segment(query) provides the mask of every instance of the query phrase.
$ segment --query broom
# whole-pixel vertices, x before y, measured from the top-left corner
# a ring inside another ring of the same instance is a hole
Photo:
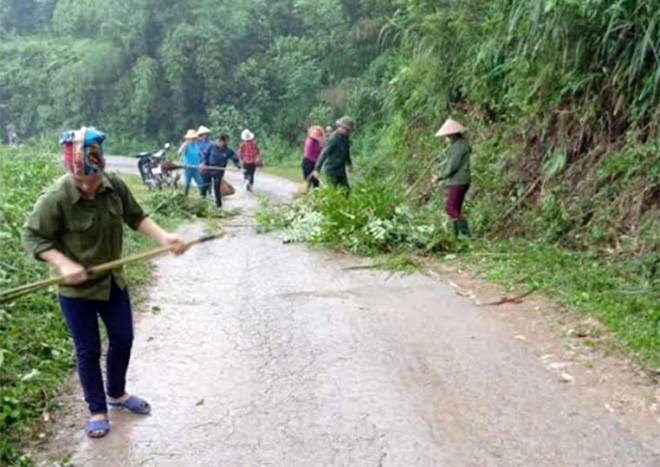
[[[310,183],[313,177],[311,173],[310,176],[306,178],[304,182],[300,183],[297,190],[297,195],[302,196],[306,195],[308,192],[310,188]],[[321,183],[321,179],[318,179],[319,183]]]
[[[106,263],[89,268],[86,271],[88,278],[92,278],[101,274],[121,267],[125,265],[154,258],[168,252],[172,251],[173,246],[163,246],[158,248],[131,256]],[[67,276],[58,276],[22,286],[0,293],[0,304],[10,301],[56,284],[62,283],[66,280]],[[221,231],[215,234],[205,236],[184,243],[187,248],[217,239],[223,236],[225,232]]]

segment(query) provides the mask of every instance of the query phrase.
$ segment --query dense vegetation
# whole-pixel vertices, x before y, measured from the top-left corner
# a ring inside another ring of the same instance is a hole
[[[328,124],[345,112],[358,119],[354,148],[362,182],[347,205],[337,208],[342,199],[330,190],[264,221],[287,228],[290,239],[334,244],[362,253],[456,250],[455,241],[444,231],[441,212],[442,190],[429,186],[426,166],[436,163],[443,143],[431,135],[450,113],[470,127],[476,173],[467,209],[478,240],[470,248],[495,250],[482,264],[496,280],[527,282],[597,316],[617,332],[623,345],[650,365],[660,362],[660,27],[656,0],[0,0],[0,131],[15,130],[23,140],[44,135],[52,139],[59,129],[93,123],[110,133],[110,150],[141,151],[143,142],[170,140],[201,123],[236,134],[248,125],[266,146],[266,162],[296,161],[307,124]],[[4,177],[0,189],[4,215],[0,241],[7,242],[43,181],[53,174],[40,164],[34,177],[26,177],[20,196],[8,193]],[[35,266],[4,244],[0,252],[3,287],[33,275]],[[0,341],[0,378],[22,378],[32,368],[27,364],[12,368],[11,351]],[[0,425],[20,415],[11,397],[3,402]],[[0,325],[18,326],[22,315],[0,310]],[[0,168],[14,187],[20,174],[6,164]],[[34,355],[63,350],[55,338]],[[52,313],[52,305],[36,299],[35,307]],[[65,356],[51,365],[68,365]]]
[[[26,435],[27,431],[17,431],[16,427],[27,420],[32,420],[52,410],[54,397],[59,389],[64,375],[72,367],[73,357],[66,327],[55,302],[50,294],[35,294],[29,297],[0,307],[0,465],[16,460],[13,442]],[[44,186],[60,173],[57,165],[42,158],[35,158],[33,153],[27,153],[21,164],[15,164],[15,159],[4,150],[0,150],[0,233],[0,289],[10,288],[32,281],[44,273],[44,267],[23,253],[20,244],[20,228],[36,197]],[[17,184],[11,188],[7,186],[9,180]]]
[[[307,123],[328,123],[343,112],[356,116],[363,141],[362,163],[411,183],[440,148],[430,134],[448,113],[455,113],[471,127],[478,161],[476,191],[487,193],[476,216],[482,233],[514,233],[579,248],[594,245],[604,251],[658,257],[658,215],[660,199],[660,162],[657,156],[660,88],[660,28],[656,16],[658,1],[608,0],[478,0],[437,2],[429,0],[201,0],[84,0],[1,0],[0,11],[0,129],[13,128],[24,138],[90,122],[111,132],[111,143],[172,138],[202,122],[234,133],[248,125],[270,143],[272,158],[300,142]],[[508,213],[501,208],[517,203],[521,207]]]

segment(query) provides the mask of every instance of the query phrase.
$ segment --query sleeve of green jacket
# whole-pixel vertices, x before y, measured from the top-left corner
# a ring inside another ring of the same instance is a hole
[[[463,145],[453,144],[447,149],[447,156],[448,168],[446,174],[441,178],[446,180],[450,178],[458,172],[463,165],[468,152]]]
[[[322,168],[330,154],[335,150],[336,142],[336,137],[332,137],[325,143],[323,148],[318,160],[315,166],[315,170],[319,172],[323,169]]]
[[[27,219],[23,227],[21,242],[24,249],[33,256],[38,259],[40,254],[50,250],[58,248],[57,239],[58,228],[61,224],[60,217],[60,212],[53,192],[45,192],[38,200],[33,210]]]

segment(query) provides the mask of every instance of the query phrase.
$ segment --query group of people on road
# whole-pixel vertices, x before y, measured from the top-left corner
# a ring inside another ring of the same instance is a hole
[[[229,161],[233,163],[237,170],[244,169],[245,190],[252,191],[255,179],[255,173],[258,166],[262,165],[260,149],[253,133],[246,128],[242,133],[238,154],[229,145],[229,135],[220,132],[212,141],[210,138],[211,130],[202,125],[198,130],[189,129],[184,136],[184,141],[177,152],[182,159],[184,170],[184,183],[183,190],[185,195],[189,194],[190,186],[194,181],[199,190],[202,197],[206,197],[209,192],[213,192],[217,206],[222,208],[223,184],[224,177]]]
[[[353,170],[349,135],[354,130],[355,122],[351,117],[343,117],[337,121],[337,130],[330,134],[320,126],[314,125],[309,128],[303,151],[302,170],[304,180],[313,188],[319,188],[320,173],[325,166],[326,181],[331,185],[344,188],[348,193],[350,189],[347,172]],[[446,182],[447,188],[446,213],[452,221],[455,235],[468,237],[471,235],[469,225],[463,214],[463,207],[471,182],[471,165],[470,160],[471,148],[465,136],[467,129],[454,119],[449,118],[436,133],[436,137],[446,137],[449,145],[444,154],[446,161],[446,168],[442,173],[435,167],[432,183],[435,187],[441,181]]]

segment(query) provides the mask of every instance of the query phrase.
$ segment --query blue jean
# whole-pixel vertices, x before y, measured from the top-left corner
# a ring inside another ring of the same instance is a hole
[[[130,359],[133,337],[133,329],[132,312],[128,290],[122,290],[113,282],[109,301],[102,301],[59,296],[59,302],[67,324],[74,340],[78,373],[88,407],[92,415],[107,413],[106,397],[100,363],[101,351],[101,343],[98,320],[99,315],[106,326],[109,343],[107,355],[107,396],[120,399],[125,393],[126,375]]]
[[[192,180],[194,180],[196,185],[200,191],[201,194],[204,186],[204,182],[201,173],[199,169],[186,168],[184,172],[184,194],[187,196],[189,192]]]

